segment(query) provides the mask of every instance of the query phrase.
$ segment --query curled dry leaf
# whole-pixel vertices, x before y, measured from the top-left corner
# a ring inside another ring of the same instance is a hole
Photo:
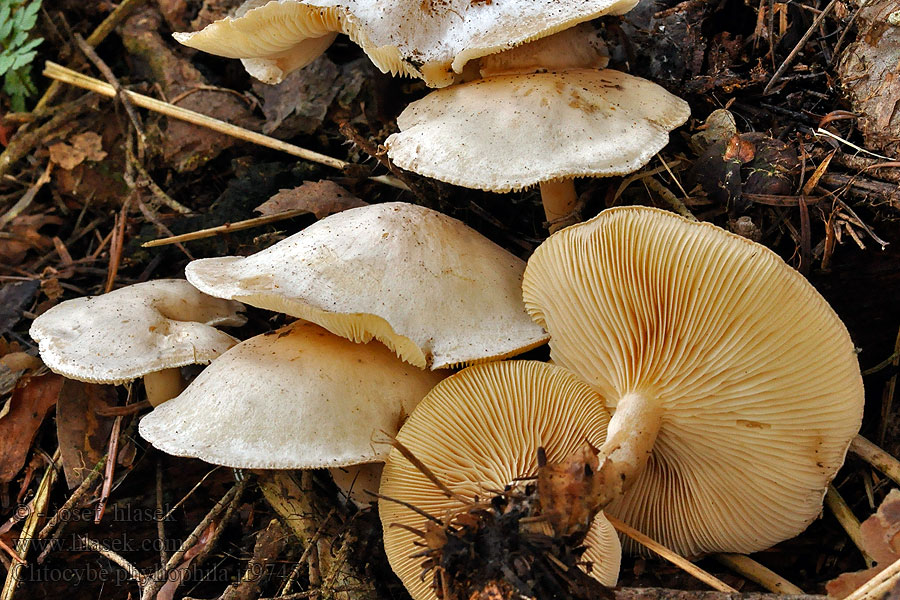
[[[86,160],[99,161],[106,157],[107,153],[102,150],[102,137],[95,132],[84,132],[70,137],[71,144],[64,142],[57,142],[49,147],[50,160],[67,170],[71,170]]]
[[[259,206],[255,210],[263,215],[267,215],[294,210],[305,210],[315,215],[316,219],[322,219],[332,214],[352,208],[366,206],[367,203],[354,196],[337,184],[329,180],[321,180],[317,182],[306,181],[299,187],[281,190],[267,201]]]
[[[24,464],[33,439],[46,414],[56,403],[62,384],[63,377],[53,374],[25,377],[19,380],[10,398],[8,411],[0,420],[0,482],[7,483],[15,477]]]
[[[893,489],[886,497],[876,512],[861,524],[860,530],[863,548],[876,561],[876,566],[867,570],[845,573],[827,583],[826,588],[829,597],[839,600],[847,596],[880,572],[900,557],[900,490]]]
[[[70,489],[79,485],[105,452],[114,417],[102,416],[97,409],[112,406],[116,401],[116,394],[113,386],[95,384],[66,379],[62,387],[57,408],[57,433],[66,480]]]

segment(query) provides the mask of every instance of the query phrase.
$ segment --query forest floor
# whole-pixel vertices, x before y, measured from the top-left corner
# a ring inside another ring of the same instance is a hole
[[[126,0],[121,2],[44,1],[32,35],[44,38],[32,63],[36,93],[16,112],[8,95],[0,100],[0,340],[0,542],[11,550],[0,552],[7,575],[0,600],[43,598],[217,598],[299,597],[406,598],[406,592],[387,566],[375,509],[358,510],[340,498],[329,478],[313,471],[292,477],[232,470],[157,452],[136,434],[136,420],[148,410],[138,387],[69,384],[40,368],[28,330],[32,319],[59,302],[153,279],[182,277],[191,259],[255,252],[354,202],[407,201],[454,216],[525,260],[547,235],[537,190],[498,195],[465,189],[398,172],[413,191],[404,191],[369,178],[389,173],[378,147],[393,130],[402,107],[429,92],[421,82],[382,75],[349,39],[341,38],[322,57],[275,88],[251,80],[239,63],[179,47],[170,33],[196,30],[236,7],[231,0]],[[850,0],[783,2],[769,0],[643,1],[631,14],[597,20],[610,49],[611,66],[648,78],[689,101],[693,117],[672,134],[670,144],[636,175],[577,181],[583,220],[612,205],[641,204],[681,210],[761,242],[805,275],[842,317],[858,350],[868,400],[862,433],[895,456],[900,452],[900,420],[892,409],[900,344],[900,28],[888,22],[896,2],[871,0],[861,9]],[[826,581],[866,567],[862,554],[828,508],[802,535],[753,556],[810,594],[824,594]],[[47,60],[87,75],[353,164],[341,170],[160,115],[41,76]],[[658,558],[625,558],[619,585],[682,590],[681,600],[711,600],[704,584]],[[861,521],[873,513],[893,483],[852,453],[833,484]],[[176,244],[144,248],[143,242],[259,217],[256,208],[283,190],[278,210],[293,209],[291,218]],[[711,557],[697,564],[742,593],[763,590]],[[243,339],[282,325],[285,318],[250,308],[248,324],[231,333]],[[284,518],[303,514],[301,529],[319,535],[313,553],[289,533]]]

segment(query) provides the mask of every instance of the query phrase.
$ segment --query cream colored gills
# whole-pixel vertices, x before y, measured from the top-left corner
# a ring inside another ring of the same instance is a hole
[[[536,361],[506,361],[474,366],[460,371],[433,388],[401,429],[397,439],[445,485],[465,499],[487,499],[511,483],[537,474],[538,448],[544,448],[548,462],[557,462],[569,456],[586,441],[598,447],[604,441],[609,417],[598,394],[567,370]],[[378,506],[384,530],[385,549],[392,567],[415,600],[436,600],[429,578],[422,578],[422,557],[416,558],[418,537],[406,527],[424,530],[424,517],[406,506],[381,498]],[[380,493],[443,519],[466,506],[459,498],[450,498],[397,450],[392,449],[384,469]],[[607,586],[615,585],[619,571],[621,552],[617,535],[602,513],[597,514],[584,541],[586,548],[583,558],[591,576]]]
[[[691,222],[665,211],[638,206],[606,210],[593,220],[558,232],[540,246],[529,261],[523,285],[527,311],[550,332],[552,359],[587,381],[615,411],[600,455],[607,457],[599,470],[610,483],[607,511],[682,554],[758,551],[797,534],[820,514],[823,497],[861,423],[864,395],[853,343],[837,315],[803,277],[765,247],[705,223]]]
[[[35,319],[30,330],[30,336],[38,342],[41,358],[50,369],[72,379],[91,382],[121,384],[143,376],[148,399],[155,406],[178,394],[184,388],[179,367],[191,364],[206,364],[236,344],[238,340],[219,330],[215,326],[239,326],[245,322],[240,303],[203,294],[186,281],[164,279],[127,286],[103,295],[70,300],[57,305]]]

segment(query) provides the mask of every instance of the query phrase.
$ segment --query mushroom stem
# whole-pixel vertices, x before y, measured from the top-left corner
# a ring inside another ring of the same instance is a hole
[[[576,206],[577,198],[573,179],[545,181],[540,183],[541,197],[550,234],[570,223],[561,220],[571,215]]]
[[[600,464],[598,471],[599,479],[603,482],[598,499],[601,508],[625,493],[644,469],[649,459],[660,428],[663,412],[662,408],[656,400],[638,392],[630,392],[620,399],[608,427],[606,441],[599,450]]]
[[[147,398],[151,405],[155,407],[172,398],[179,395],[185,389],[185,383],[179,367],[165,369],[144,375],[143,381]]]

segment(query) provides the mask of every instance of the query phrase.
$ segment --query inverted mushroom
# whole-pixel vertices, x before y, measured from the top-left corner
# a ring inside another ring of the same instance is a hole
[[[404,203],[388,203],[347,210],[321,220],[306,229],[252,256],[203,259],[189,263],[185,273],[190,282],[213,296],[240,300],[257,307],[278,311],[319,324],[334,333],[360,343],[375,338],[394,350],[402,359],[418,367],[435,369],[511,356],[546,342],[546,334],[526,315],[521,299],[521,278],[525,263],[457,220],[425,208]]]
[[[464,0],[274,0],[237,18],[222,19],[195,34],[176,34],[177,39],[183,43],[214,54],[245,59],[284,60],[298,44],[315,44],[314,40],[342,31],[362,48],[382,71],[423,78],[430,87],[442,87],[452,83],[468,61],[505,50],[544,37],[605,14],[622,14],[636,5],[636,0],[520,0],[498,2],[476,2]],[[284,77],[288,72],[281,63],[278,67]]]
[[[562,71],[498,75],[438,90],[409,105],[398,118],[399,132],[388,137],[385,143],[390,158],[402,168],[452,184],[495,192],[508,192],[540,183],[546,218],[552,223],[570,214],[575,205],[574,177],[621,175],[639,169],[668,142],[668,132],[682,124],[689,116],[688,104],[652,82],[617,71],[575,68]]]
[[[385,550],[392,567],[415,600],[432,600],[437,598],[429,580],[422,577],[422,558],[416,558],[418,536],[409,528],[424,530],[427,518],[408,507],[412,506],[441,520],[468,507],[461,499],[488,499],[520,479],[534,476],[538,468],[538,448],[544,448],[548,462],[561,461],[586,442],[599,446],[604,439],[608,415],[599,397],[586,385],[562,368],[533,361],[508,361],[472,366],[442,381],[422,401],[401,429],[396,439],[458,497],[451,499],[396,449],[392,450],[385,466],[380,490],[379,511],[384,529]],[[601,513],[596,515],[586,536],[583,560],[590,563],[590,574],[605,585],[614,585],[619,574],[620,546],[613,528]],[[407,506],[387,499],[404,501]]]
[[[538,248],[528,263],[523,288],[528,313],[550,332],[553,362],[571,370],[594,388],[614,412],[600,455],[607,511],[684,555],[722,551],[746,553],[762,549],[800,533],[821,511],[823,497],[862,421],[863,387],[852,341],[837,315],[806,280],[765,247],[705,223],[695,223],[661,210],[637,207],[609,209],[591,221],[559,231]]]
[[[183,280],[157,280],[125,287],[103,295],[69,300],[50,309],[35,319],[30,330],[31,337],[38,342],[42,360],[52,370],[69,378],[85,382],[121,384],[143,376],[148,399],[155,406],[178,394],[183,387],[179,367],[191,364],[206,364],[236,344],[238,340],[214,327],[219,326],[240,326],[247,320],[238,312],[244,309],[240,303],[207,296]]]
[[[251,338],[230,349],[199,375],[180,395],[153,410],[140,421],[139,433],[157,448],[172,455],[194,457],[208,462],[238,468],[281,469],[327,468],[384,461],[388,449],[372,442],[383,431],[392,435],[425,394],[443,378],[442,374],[421,370],[404,363],[379,343],[357,344],[336,336],[311,323],[296,322],[277,331]]]
[[[231,16],[216,21],[199,32],[174,34],[175,39],[185,45],[216,55],[232,58],[240,58],[249,74],[265,83],[276,84],[282,81],[288,74],[309,64],[324,52],[343,29],[342,21],[343,11],[338,8],[320,8],[293,1],[248,0]]]

